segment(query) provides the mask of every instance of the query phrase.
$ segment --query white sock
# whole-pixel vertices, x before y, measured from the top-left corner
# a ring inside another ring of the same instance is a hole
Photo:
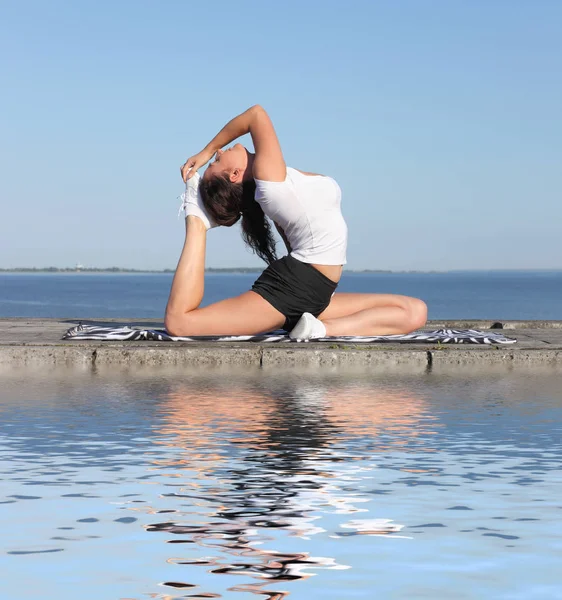
[[[324,324],[310,313],[303,313],[303,314],[293,329],[289,334],[290,338],[299,341],[322,338],[326,337],[326,329]]]
[[[198,173],[195,173],[187,182],[185,191],[180,197],[182,201],[179,211],[178,216],[184,211],[186,217],[190,215],[199,217],[203,222],[207,230],[217,226],[215,222],[211,220],[205,210],[199,188],[200,177]]]

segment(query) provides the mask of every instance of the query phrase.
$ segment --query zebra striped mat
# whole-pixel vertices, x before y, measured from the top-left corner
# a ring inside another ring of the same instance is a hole
[[[140,329],[133,329],[129,327],[119,327],[115,328],[90,326],[80,324],[70,329],[63,335],[62,339],[88,340],[127,341],[174,341],[187,342],[191,341],[234,342],[247,342],[269,343],[273,342],[294,343],[284,331],[278,331],[257,335],[175,337],[170,335],[165,330]],[[506,337],[501,334],[471,330],[440,329],[435,331],[420,331],[409,334],[399,335],[373,336],[351,336],[329,337],[313,340],[314,342],[373,343],[435,343],[448,344],[452,343],[479,344],[505,344],[516,343],[515,339]]]

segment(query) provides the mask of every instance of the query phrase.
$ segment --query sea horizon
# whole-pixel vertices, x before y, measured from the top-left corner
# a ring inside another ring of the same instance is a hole
[[[85,273],[118,274],[165,274],[174,273],[176,269],[143,269],[115,267],[17,267],[13,268],[0,268],[0,273],[5,274],[16,273],[31,274],[35,273],[56,274],[81,274]],[[343,268],[344,273],[403,274],[476,273],[489,273],[493,272],[504,273],[555,273],[562,272],[562,267],[554,268],[509,268],[495,267],[493,268],[469,268],[447,269],[406,269],[402,270],[384,269],[371,269]],[[262,272],[268,265],[250,267],[205,267],[205,273],[222,273],[226,274]]]
[[[338,286],[338,292],[357,293],[388,293],[421,298],[429,306],[429,319],[473,319],[515,320],[528,319],[561,320],[562,270],[508,270],[429,272],[373,272],[346,270]],[[162,318],[174,275],[173,271],[162,272],[88,271],[22,271],[0,273],[0,317],[111,317]],[[206,270],[202,306],[241,294],[250,289],[261,269],[244,271],[238,270]]]

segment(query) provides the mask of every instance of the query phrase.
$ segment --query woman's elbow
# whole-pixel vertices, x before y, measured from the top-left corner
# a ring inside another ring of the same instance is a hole
[[[250,110],[254,116],[260,115],[267,114],[264,108],[260,105],[258,104],[254,104],[250,109]]]

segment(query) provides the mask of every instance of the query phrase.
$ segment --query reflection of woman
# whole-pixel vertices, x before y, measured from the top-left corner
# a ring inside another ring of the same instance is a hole
[[[311,379],[305,383],[275,378],[269,381],[268,391],[243,378],[210,384],[205,377],[200,386],[195,379],[187,385],[177,383],[168,393],[162,406],[163,418],[160,434],[173,437],[165,443],[187,449],[192,456],[204,452],[203,471],[210,471],[229,457],[223,453],[225,440],[233,440],[235,447],[260,451],[260,459],[255,465],[268,465],[277,470],[285,470],[287,474],[301,472],[304,462],[308,463],[344,437],[375,437],[383,430],[392,430],[396,440],[387,440],[384,445],[401,445],[406,438],[429,432],[420,425],[429,419],[425,399],[408,388],[378,387],[371,381],[347,386],[324,376],[322,381]],[[201,394],[201,386],[207,387],[206,393]],[[317,465],[327,466],[321,460]]]
[[[283,327],[295,339],[319,338],[328,335],[365,335],[407,333],[424,325],[426,318],[426,306],[421,300],[398,295],[334,293],[346,262],[347,227],[340,211],[341,189],[332,178],[287,168],[273,125],[266,112],[260,106],[254,106],[228,123],[201,152],[188,159],[181,169],[185,181],[196,175],[197,170],[215,156],[200,182],[200,199],[187,204],[186,239],[174,278],[166,312],[166,328],[174,335],[255,334]],[[216,225],[233,226],[241,217],[244,241],[269,265],[249,291],[203,308],[198,308],[203,296],[206,230]],[[277,260],[268,216],[272,220],[285,242],[289,254]],[[252,136],[255,154],[238,143],[223,153],[222,148],[248,132]]]
[[[237,558],[209,562],[208,557],[180,563],[212,566],[210,573],[246,575],[261,581],[229,589],[281,599],[286,597],[286,592],[268,592],[263,586],[305,578],[317,568],[345,568],[333,559],[310,556],[306,553],[269,550],[257,542],[274,541],[267,533],[281,528],[291,535],[307,538],[323,532],[321,517],[330,513],[358,516],[373,496],[350,488],[350,477],[365,478],[365,472],[373,468],[371,443],[364,449],[351,442],[342,453],[342,437],[373,437],[381,426],[407,430],[407,439],[411,440],[411,432],[425,415],[426,406],[423,399],[407,390],[376,389],[375,384],[343,386],[325,376],[320,380],[310,380],[303,384],[281,378],[269,380],[267,390],[244,379],[214,382],[193,380],[186,384],[175,383],[161,407],[163,421],[160,431],[166,444],[187,450],[172,453],[173,460],[166,465],[177,468],[182,481],[182,488],[166,497],[177,497],[185,508],[186,498],[196,505],[202,501],[207,514],[192,520],[167,521],[150,525],[149,531],[164,531],[196,543],[214,554],[219,551]],[[384,535],[399,531],[401,526],[379,518],[354,520],[339,525],[343,530],[332,535]],[[183,467],[197,474],[190,483]],[[386,453],[391,442],[386,439],[381,450]]]

